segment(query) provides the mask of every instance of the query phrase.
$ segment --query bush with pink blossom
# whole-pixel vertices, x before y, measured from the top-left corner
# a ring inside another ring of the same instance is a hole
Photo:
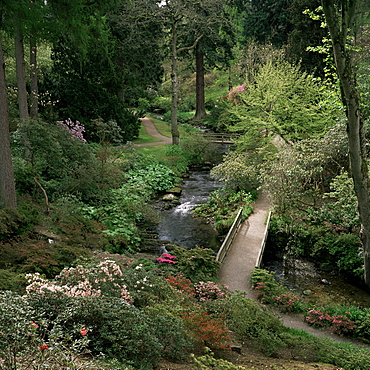
[[[228,294],[226,288],[223,288],[211,281],[207,281],[207,282],[200,281],[199,283],[195,284],[194,285],[195,292],[197,300],[200,302],[204,302],[210,300],[214,300],[219,299],[226,298]]]

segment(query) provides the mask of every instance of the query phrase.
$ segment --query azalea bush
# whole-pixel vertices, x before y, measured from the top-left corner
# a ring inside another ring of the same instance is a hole
[[[143,308],[149,306],[156,305],[157,303],[165,301],[169,299],[173,293],[171,287],[164,277],[157,273],[152,264],[146,263],[147,264],[140,263],[132,266],[124,271],[123,278],[133,300],[136,308]]]
[[[196,295],[193,284],[190,279],[186,278],[181,272],[177,276],[169,275],[166,279],[170,285],[181,292],[190,297],[194,297]]]
[[[346,315],[329,315],[328,313],[315,309],[310,309],[305,317],[305,321],[311,325],[317,327],[330,327],[334,333],[339,334],[348,334],[353,332],[353,330],[356,326],[354,322],[349,318],[351,312],[347,312]]]

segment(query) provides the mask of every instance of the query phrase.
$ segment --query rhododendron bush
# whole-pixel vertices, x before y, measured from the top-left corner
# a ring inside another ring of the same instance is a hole
[[[27,292],[36,292],[41,293],[47,290],[53,292],[59,292],[71,297],[104,296],[109,296],[118,297],[129,303],[133,303],[131,297],[124,282],[122,270],[116,262],[107,259],[92,267],[77,266],[63,269],[59,275],[57,275],[53,281],[47,280],[37,273],[33,274],[28,274],[27,277],[29,284],[26,288]]]

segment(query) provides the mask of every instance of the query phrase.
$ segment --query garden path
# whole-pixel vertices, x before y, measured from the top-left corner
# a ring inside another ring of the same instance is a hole
[[[147,134],[159,140],[158,142],[135,144],[135,146],[141,146],[160,145],[171,144],[172,142],[172,138],[163,135],[159,133],[153,122],[149,117],[146,116],[140,119],[144,128],[145,128]]]

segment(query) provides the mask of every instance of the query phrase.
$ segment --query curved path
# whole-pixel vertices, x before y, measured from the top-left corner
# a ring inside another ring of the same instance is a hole
[[[171,144],[172,142],[172,138],[163,135],[159,133],[153,122],[149,117],[145,116],[145,117],[140,119],[148,135],[153,137],[159,140],[158,142],[136,144],[133,146],[141,146],[160,145]]]

